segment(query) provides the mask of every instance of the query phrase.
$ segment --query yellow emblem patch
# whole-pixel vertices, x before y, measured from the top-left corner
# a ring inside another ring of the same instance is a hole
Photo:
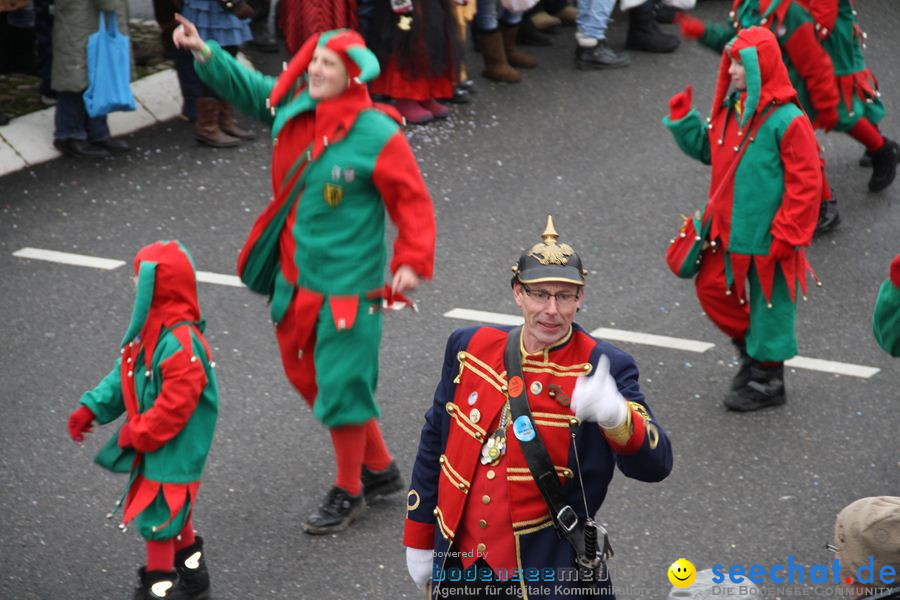
[[[339,205],[343,198],[344,192],[343,188],[339,185],[328,183],[326,183],[324,189],[323,196],[326,203],[329,207],[334,208]]]

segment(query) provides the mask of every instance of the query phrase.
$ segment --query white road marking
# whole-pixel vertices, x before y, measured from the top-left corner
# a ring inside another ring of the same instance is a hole
[[[126,264],[124,261],[94,257],[90,256],[49,250],[26,247],[19,250],[12,254],[16,257],[46,261],[69,265],[95,268],[105,270],[113,270]]]
[[[602,327],[592,331],[591,335],[604,339],[699,353],[703,353],[716,345],[708,342]],[[17,257],[106,270],[113,270],[126,264],[124,261],[56,251],[26,247],[12,253]],[[796,356],[784,363],[789,367],[862,378],[869,378],[880,372],[879,368],[800,356]],[[442,316],[449,318],[504,325],[520,325],[524,322],[522,316],[461,308],[455,308],[447,312]],[[204,271],[197,271],[198,282],[235,287],[244,287],[237,276]]]
[[[204,271],[196,271],[196,277],[198,282],[208,283],[234,287],[245,287],[238,276],[222,274]]]
[[[703,353],[716,345],[706,342],[610,328],[599,328],[592,331],[591,335],[604,339]],[[784,362],[789,367],[862,378],[870,378],[879,372],[880,368],[799,356]],[[455,308],[444,314],[444,317],[503,325],[519,325],[523,323],[522,316],[460,308]]]
[[[805,369],[862,378],[869,378],[878,373],[881,369],[867,366],[799,356],[795,357],[785,362],[785,365],[789,367]]]
[[[592,331],[590,335],[603,339],[627,342],[700,353],[704,353],[716,344],[700,341],[624,330],[601,327]]]

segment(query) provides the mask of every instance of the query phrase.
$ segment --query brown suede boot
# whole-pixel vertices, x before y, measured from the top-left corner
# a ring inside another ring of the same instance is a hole
[[[485,66],[482,72],[483,76],[494,81],[512,83],[517,83],[522,79],[518,71],[511,66],[507,60],[502,35],[498,29],[490,32],[476,32],[476,36]]]
[[[220,129],[228,135],[243,140],[252,140],[256,138],[255,133],[244,129],[239,126],[234,117],[234,111],[232,106],[227,101],[219,100],[219,121]]]
[[[197,119],[194,125],[193,132],[195,139],[200,143],[219,148],[238,146],[239,139],[227,134],[221,130],[219,123],[220,106],[218,98],[204,97],[197,99]]]
[[[510,65],[517,68],[535,68],[538,64],[535,58],[523,52],[516,47],[516,43],[519,26],[517,25],[513,26],[501,25],[503,43],[507,59]]]

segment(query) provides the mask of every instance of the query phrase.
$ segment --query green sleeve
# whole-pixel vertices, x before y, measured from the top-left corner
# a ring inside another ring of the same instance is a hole
[[[210,40],[205,42],[212,53],[206,62],[194,61],[194,68],[201,80],[225,100],[236,106],[241,112],[271,125],[274,118],[265,104],[277,79],[245,66],[227,52],[216,41]]]
[[[699,112],[693,108],[687,115],[680,119],[674,121],[668,116],[664,117],[663,122],[671,131],[679,148],[686,154],[707,165],[711,163],[709,140],[706,127],[700,117]]]
[[[119,359],[110,373],[93,389],[84,393],[79,402],[91,410],[100,424],[105,424],[114,420],[125,411],[121,389],[120,371],[121,359]]]
[[[885,280],[880,289],[876,301],[873,316],[873,332],[877,342],[884,350],[893,356],[900,358],[900,288],[895,287],[890,280]]]
[[[705,21],[705,33],[698,41],[703,45],[719,53],[723,51],[725,47],[736,35],[736,31],[731,23],[725,23]]]

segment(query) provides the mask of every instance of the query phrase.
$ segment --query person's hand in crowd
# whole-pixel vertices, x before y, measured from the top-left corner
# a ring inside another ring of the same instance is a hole
[[[408,571],[415,584],[421,591],[432,577],[432,568],[434,551],[408,547],[406,549],[406,556]]]
[[[120,448],[124,449],[133,448],[134,446],[130,428],[130,423],[126,422],[119,431],[117,443]]]
[[[688,114],[692,106],[692,86],[688,85],[683,91],[670,98],[669,103],[669,115],[671,120],[676,121],[681,119]]]
[[[572,396],[570,406],[578,419],[595,422],[607,429],[618,427],[626,422],[628,412],[627,403],[617,388],[616,381],[609,372],[609,359],[605,354],[600,357],[596,371],[593,375],[578,377]]]
[[[813,122],[813,128],[822,129],[827,132],[832,130],[837,126],[839,118],[837,107],[831,107],[830,109],[817,112],[815,120]]]
[[[684,13],[679,13],[676,17],[675,22],[680,25],[682,36],[686,39],[700,39],[705,33],[705,23],[700,19]]]
[[[70,436],[74,442],[81,443],[84,439],[84,434],[92,431],[93,423],[95,416],[93,412],[86,406],[82,405],[70,415],[68,422],[68,428]]]
[[[770,248],[770,256],[777,261],[781,261],[789,259],[792,255],[794,251],[794,246],[778,238],[773,238]]]
[[[401,265],[397,270],[394,275],[392,282],[391,290],[392,294],[402,294],[415,289],[419,284],[419,278],[413,269],[407,265]]]
[[[204,41],[200,36],[194,24],[179,13],[175,13],[175,19],[179,24],[175,29],[173,33],[173,43],[178,48],[192,51],[201,52],[205,45]]]

